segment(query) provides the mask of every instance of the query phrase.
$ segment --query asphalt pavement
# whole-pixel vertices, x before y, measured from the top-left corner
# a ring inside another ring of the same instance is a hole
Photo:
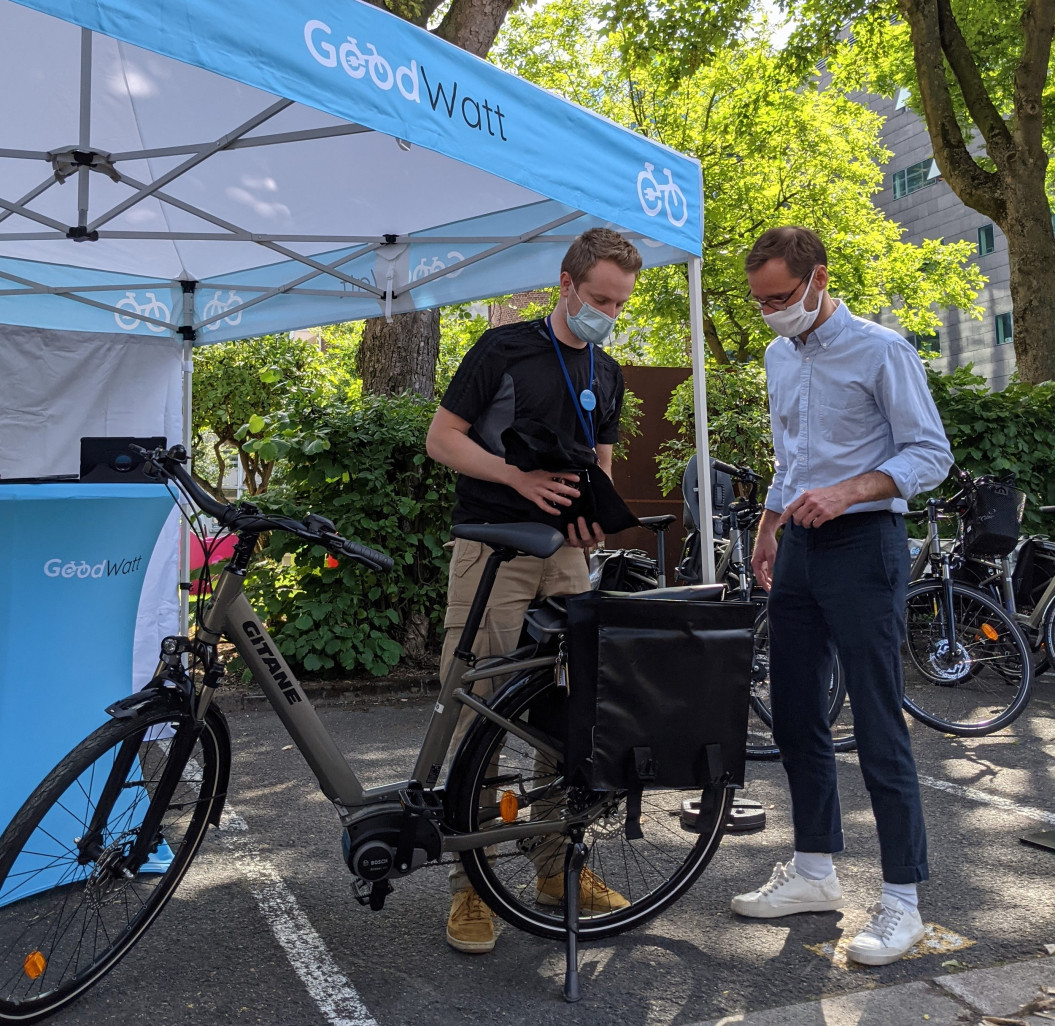
[[[582,1002],[571,1006],[562,1000],[563,947],[500,925],[497,949],[488,956],[463,956],[445,945],[446,866],[428,868],[399,883],[380,914],[357,905],[341,855],[338,819],[268,706],[248,699],[227,698],[236,755],[224,828],[214,833],[158,924],[112,974],[51,1023],[81,1026],[107,1019],[153,1026],[199,1021],[318,1026],[457,1026],[484,1022],[746,1026],[894,1026],[1024,1022],[1039,1026],[1055,1017],[1055,852],[1022,843],[1023,835],[1055,828],[1055,680],[1041,678],[1032,703],[1017,723],[998,736],[969,740],[950,738],[912,723],[930,840],[931,880],[921,887],[921,914],[931,930],[920,946],[894,965],[867,969],[847,962],[841,948],[864,923],[881,887],[874,825],[854,755],[840,756],[839,774],[847,848],[836,860],[848,906],[841,912],[753,922],[730,913],[730,895],[759,885],[792,848],[784,774],[778,763],[748,763],[748,795],[766,805],[769,825],[762,832],[727,836],[702,878],[673,907],[635,932],[581,947]],[[354,701],[333,692],[317,703],[328,727],[368,785],[407,774],[432,706],[428,699]]]

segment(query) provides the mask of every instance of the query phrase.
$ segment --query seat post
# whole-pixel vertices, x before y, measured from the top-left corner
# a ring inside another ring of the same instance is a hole
[[[517,550],[503,547],[494,549],[488,557],[473,599],[467,619],[455,651],[455,657],[470,666],[475,665],[475,655],[471,651],[501,564],[515,558]]]

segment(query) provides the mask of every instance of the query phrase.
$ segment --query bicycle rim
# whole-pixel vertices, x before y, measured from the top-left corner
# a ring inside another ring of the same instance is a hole
[[[758,760],[777,759],[781,753],[773,738],[770,696],[768,626],[767,609],[763,606],[756,620],[754,631],[754,650],[752,670],[751,698],[749,710],[746,754],[749,759]],[[840,752],[853,750],[856,746],[851,708],[846,699],[846,689],[842,666],[837,657],[829,683],[828,696],[828,716],[834,750]]]
[[[905,674],[905,706],[911,714],[930,727],[958,736],[986,735],[1007,726],[1020,714],[1029,700],[1031,688],[1031,663],[1029,646],[1020,629],[996,602],[983,593],[957,583],[953,585],[952,607],[955,647],[949,644],[941,581],[914,582],[908,590]]]
[[[492,722],[480,720],[467,737],[450,772],[456,824],[461,830],[477,830],[499,821],[498,803],[507,793],[519,797],[518,822],[583,814],[588,823],[585,839],[589,854],[584,868],[630,903],[621,909],[599,889],[597,906],[580,908],[579,935],[584,939],[599,939],[627,930],[649,919],[677,899],[703,871],[720,842],[733,792],[722,789],[699,815],[694,830],[683,826],[683,801],[700,799],[700,791],[647,791],[642,794],[640,825],[644,837],[626,840],[626,795],[622,792],[592,792],[564,787],[562,762]],[[562,874],[568,836],[564,833],[463,852],[465,870],[480,897],[505,921],[534,934],[561,940],[565,935],[562,880],[554,896],[539,893],[538,879]],[[541,671],[508,685],[493,706],[500,715],[535,731],[540,744],[562,751],[563,692],[554,684],[552,671]]]
[[[0,838],[0,1021],[28,1023],[44,1017],[76,998],[105,975],[132,947],[161,910],[189,866],[212,816],[219,816],[229,765],[229,749],[225,723],[219,711],[211,711],[179,778],[148,862],[128,879],[117,865],[135,841],[151,796],[167,764],[174,730],[187,719],[157,705],[131,719],[113,720],[96,731],[66,756],[29,798]],[[136,749],[97,846],[89,853],[81,853],[77,840],[85,837],[108,774],[125,741]]]

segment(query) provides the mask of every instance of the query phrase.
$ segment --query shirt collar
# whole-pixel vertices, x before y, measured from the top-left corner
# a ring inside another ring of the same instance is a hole
[[[851,321],[851,316],[845,304],[839,299],[835,299],[836,309],[828,319],[810,333],[806,342],[802,347],[818,344],[822,350],[827,350],[850,325]],[[790,348],[797,351],[800,344],[794,339],[790,338],[786,340]]]

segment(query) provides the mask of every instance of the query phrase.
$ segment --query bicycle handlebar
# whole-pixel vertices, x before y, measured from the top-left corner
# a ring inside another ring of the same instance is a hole
[[[760,476],[746,465],[739,467],[714,458],[712,465],[715,470],[719,471],[746,483],[754,483],[760,480]]]
[[[304,540],[320,544],[333,554],[346,556],[374,570],[389,571],[394,565],[394,560],[386,554],[339,535],[332,521],[316,514],[310,514],[302,521],[286,517],[262,515],[256,507],[248,503],[234,505],[221,502],[211,495],[196,482],[186,468],[187,454],[183,446],[177,445],[169,449],[147,450],[132,444],[131,449],[143,457],[161,476],[174,480],[189,499],[204,512],[215,519],[222,526],[234,532],[257,532],[279,530],[291,533]]]

